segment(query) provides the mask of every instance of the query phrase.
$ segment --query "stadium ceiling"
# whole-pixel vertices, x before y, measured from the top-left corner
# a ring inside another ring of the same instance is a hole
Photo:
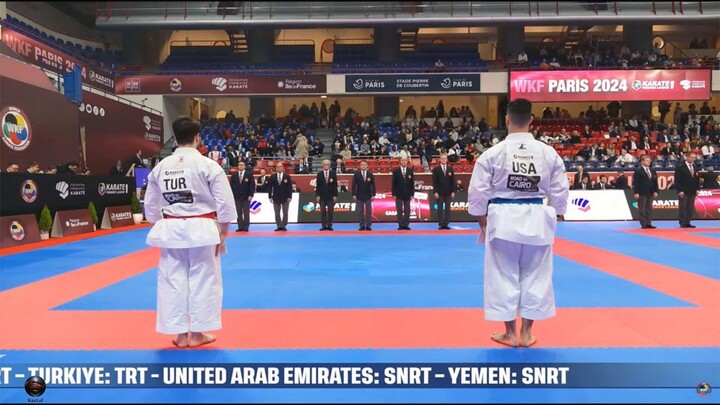
[[[693,24],[701,22],[717,22],[720,18],[720,2],[713,1],[688,3],[683,9],[671,7],[670,2],[559,2],[554,1],[474,2],[459,2],[122,2],[100,3],[95,21],[97,28],[116,29],[152,28],[161,29],[232,29],[277,28],[351,27],[398,26],[441,27],[466,26],[488,26],[510,24],[535,25],[562,25],[584,23],[596,25],[647,22],[655,24]],[[90,7],[98,7],[93,3],[85,3]]]

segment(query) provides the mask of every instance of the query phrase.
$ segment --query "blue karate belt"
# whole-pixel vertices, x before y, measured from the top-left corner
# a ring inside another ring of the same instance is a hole
[[[543,204],[543,198],[534,198],[516,199],[498,198],[494,198],[489,201],[493,204]]]

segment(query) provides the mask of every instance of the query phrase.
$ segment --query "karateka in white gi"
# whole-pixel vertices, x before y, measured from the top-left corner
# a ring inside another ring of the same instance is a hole
[[[178,334],[172,343],[181,348],[199,346],[214,342],[216,337],[205,332],[221,329],[221,315],[223,292],[220,261],[220,255],[225,253],[225,241],[231,222],[237,219],[236,207],[229,182],[222,168],[214,161],[200,154],[197,148],[200,143],[200,124],[188,117],[180,117],[172,125],[178,147],[172,155],[162,160],[153,170],[148,177],[144,206],[146,219],[154,225],[147,237],[147,244],[161,248],[158,275],[157,304],[157,331],[164,334]]]
[[[557,222],[566,212],[569,186],[563,161],[553,148],[537,140],[529,133],[532,105],[527,99],[517,99],[508,104],[506,120],[509,135],[505,139],[482,154],[476,162],[468,190],[469,214],[479,217],[481,232],[478,242],[485,244],[484,278],[484,313],[487,320],[505,322],[506,333],[494,333],[491,337],[494,341],[512,347],[533,345],[537,340],[532,334],[533,321],[546,319],[555,315],[555,306],[552,280],[553,266],[553,254],[552,250]],[[522,316],[522,328],[519,335],[515,332],[517,315]],[[547,196],[549,205],[542,204]]]

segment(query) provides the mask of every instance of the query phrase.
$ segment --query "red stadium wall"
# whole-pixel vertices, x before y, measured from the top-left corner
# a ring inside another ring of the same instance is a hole
[[[26,64],[0,56],[0,118],[2,127],[1,134],[4,142],[0,147],[0,160],[4,167],[11,162],[18,163],[23,171],[33,161],[37,161],[43,169],[50,165],[54,165],[78,159],[80,154],[79,121],[79,114],[76,106],[63,95],[54,89],[43,72]]]
[[[142,150],[143,157],[148,158],[159,151],[163,145],[163,120],[162,116],[148,112],[139,108],[86,91],[83,91],[83,102],[79,107],[80,111],[80,126],[84,127],[86,139],[86,157],[87,165],[93,174],[107,175],[118,159],[123,161],[124,168],[129,168],[129,162],[138,150]]]

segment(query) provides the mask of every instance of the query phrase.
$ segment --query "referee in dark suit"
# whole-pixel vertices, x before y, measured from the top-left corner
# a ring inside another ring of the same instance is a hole
[[[352,185],[352,191],[353,199],[357,202],[356,206],[359,216],[359,231],[372,231],[372,201],[375,197],[376,189],[375,185],[374,174],[368,171],[368,165],[366,161],[362,161],[360,165],[360,169],[353,174]]]
[[[322,164],[322,170],[317,174],[316,183],[316,198],[321,210],[321,218],[322,226],[320,231],[333,231],[333,222],[334,206],[338,196],[337,177],[336,172],[330,169],[331,165],[330,161],[326,159]]]
[[[656,227],[652,225],[652,216],[653,200],[658,196],[658,180],[657,173],[650,167],[651,157],[644,154],[641,158],[641,165],[634,171],[633,182],[634,197],[638,202],[639,219],[642,229],[655,229]]]
[[[409,226],[410,220],[411,200],[414,196],[415,192],[414,173],[412,168],[408,167],[408,157],[400,157],[400,167],[394,170],[392,176],[392,194],[395,198],[398,224],[398,230],[412,230]]]
[[[439,158],[440,164],[433,169],[432,174],[434,194],[437,202],[438,220],[438,230],[450,230],[449,224],[451,209],[451,203],[455,196],[455,189],[456,185],[454,169],[447,165],[448,158],[446,153],[441,153]]]
[[[272,175],[270,181],[270,185],[269,200],[274,204],[275,217],[277,228],[275,231],[287,231],[286,225],[287,227],[289,208],[289,204],[292,198],[292,181],[289,175],[284,172],[284,166],[281,162],[276,165],[276,174]]]
[[[238,217],[238,232],[248,232],[250,223],[249,212],[249,208],[250,202],[254,196],[255,190],[255,183],[252,172],[247,170],[244,162],[240,161],[238,164],[238,171],[232,174],[230,184],[235,200]]]
[[[675,187],[678,193],[679,203],[678,207],[679,211],[679,220],[681,228],[696,228],[690,223],[694,216],[695,210],[694,206],[696,197],[700,182],[700,175],[694,166],[695,155],[691,152],[685,153],[685,163],[677,165],[674,175]]]

